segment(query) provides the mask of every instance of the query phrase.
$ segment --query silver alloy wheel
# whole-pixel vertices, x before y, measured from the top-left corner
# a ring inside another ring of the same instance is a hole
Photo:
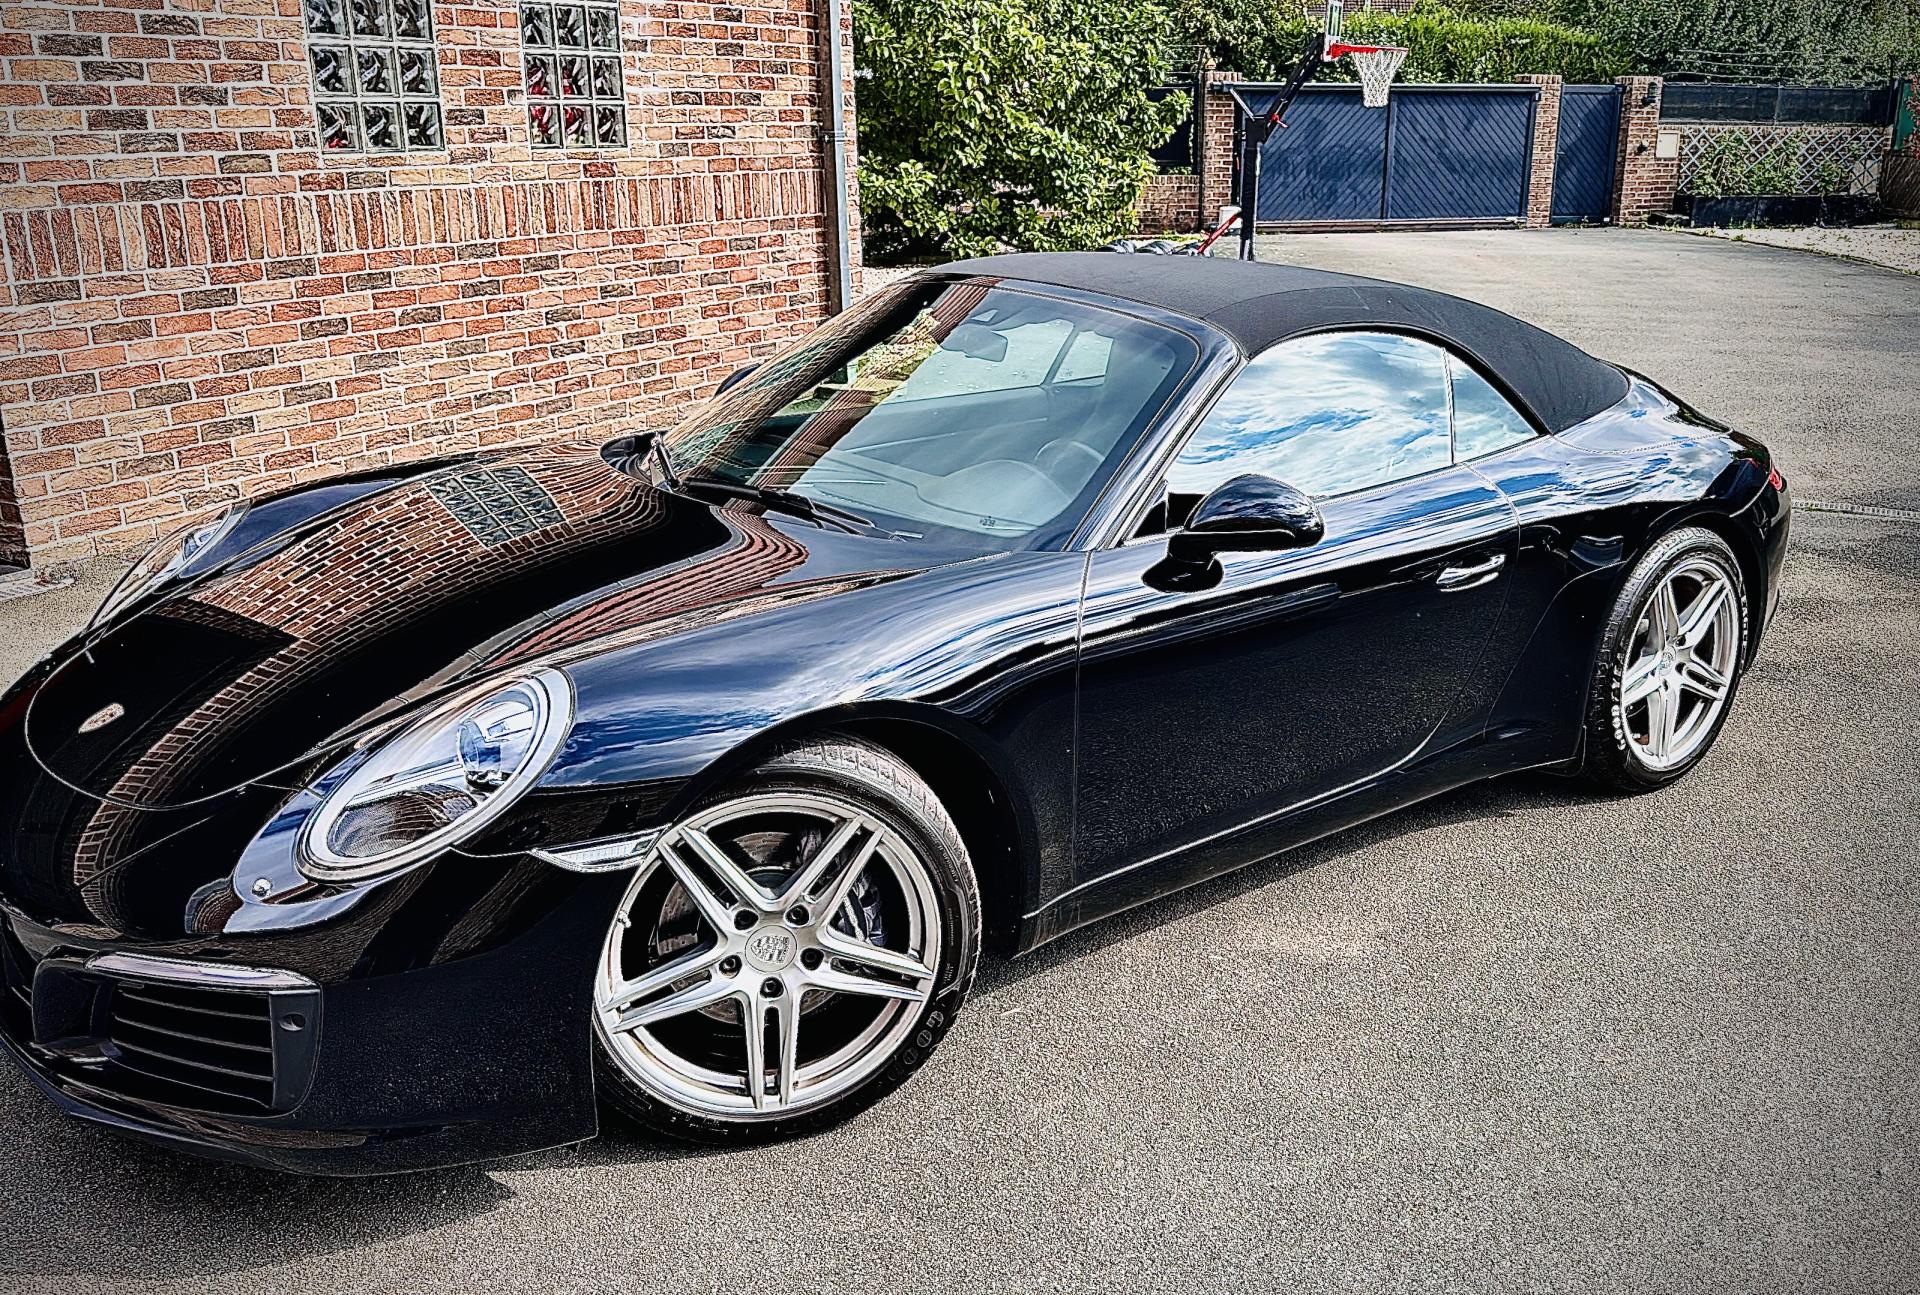
[[[1716,563],[1694,557],[1667,574],[1653,591],[1632,634],[1616,705],[1616,718],[1633,758],[1652,771],[1670,770],[1691,758],[1707,741],[1731,691],[1741,639],[1739,598],[1730,577]]]
[[[940,962],[942,931],[937,890],[926,865],[895,830],[850,802],[826,793],[784,791],[743,796],[703,810],[665,832],[630,884],[606,941],[595,985],[595,1019],[612,1061],[647,1094],[678,1109],[714,1119],[767,1120],[823,1105],[855,1088],[883,1066],[914,1031]],[[678,946],[665,951],[657,932],[683,914]],[[885,943],[875,938],[884,913]]]

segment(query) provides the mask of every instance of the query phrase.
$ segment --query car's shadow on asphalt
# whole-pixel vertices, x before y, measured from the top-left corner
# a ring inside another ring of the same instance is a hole
[[[373,1179],[301,1178],[265,1170],[206,1162],[118,1137],[105,1131],[56,1118],[37,1093],[23,1083],[0,1086],[0,1123],[11,1142],[0,1201],[5,1237],[0,1243],[0,1290],[26,1278],[63,1279],[63,1289],[93,1290],[92,1280],[204,1278],[341,1252],[435,1229],[485,1214],[513,1197],[510,1189],[478,1167]]]
[[[481,1216],[512,1200],[515,1192],[499,1174],[557,1169],[638,1167],[699,1157],[755,1154],[749,1149],[717,1149],[665,1143],[615,1121],[592,1143],[480,1165],[373,1179],[307,1178],[207,1162],[129,1141],[54,1115],[25,1083],[0,1083],[0,1135],[10,1146],[0,1157],[0,1192],[0,1288],[11,1278],[72,1279],[74,1289],[87,1289],[87,1279],[211,1277],[340,1252],[439,1229]],[[983,1001],[1031,976],[1070,963],[1326,861],[1433,827],[1509,815],[1519,808],[1592,802],[1595,794],[1559,779],[1524,776],[1470,787],[1160,899],[1057,940],[1023,959],[989,958],[982,965],[974,996]],[[885,1104],[864,1119],[887,1119]]]
[[[1460,822],[1506,817],[1522,804],[1530,809],[1596,803],[1610,798],[1607,793],[1569,779],[1540,773],[1527,773],[1469,786],[1334,834],[1267,860],[1255,862],[1072,932],[1021,958],[984,960],[974,993],[981,999],[1061,964],[1073,962],[1334,859],[1428,829]]]

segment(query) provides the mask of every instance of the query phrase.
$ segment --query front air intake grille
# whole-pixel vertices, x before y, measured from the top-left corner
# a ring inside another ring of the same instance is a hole
[[[295,973],[118,951],[89,955],[57,947],[38,958],[0,917],[0,1026],[35,1073],[92,1101],[109,1096],[187,1111],[236,1116],[263,1116],[291,1110],[304,1098],[314,1072],[323,994],[317,985]]]
[[[31,1037],[32,1031],[31,989],[35,960],[14,935],[8,922],[0,916],[0,1030],[13,1039],[23,1041]]]
[[[106,1036],[118,1071],[129,1072],[116,1087],[153,1086],[144,1096],[184,1106],[240,1111],[272,1109],[275,1101],[275,1023],[271,998],[266,994],[149,983],[123,983],[115,987],[107,1006]]]

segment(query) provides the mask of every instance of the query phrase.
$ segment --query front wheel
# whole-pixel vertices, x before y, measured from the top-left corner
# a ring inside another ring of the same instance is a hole
[[[911,768],[881,748],[848,739],[828,739],[783,752],[670,827],[630,883],[607,936],[593,991],[602,1091],[624,1112],[651,1129],[693,1141],[731,1143],[797,1135],[826,1127],[873,1103],[910,1077],[949,1028],[971,985],[979,957],[980,902],[963,841],[940,802]]]
[[[1738,687],[1746,653],[1748,597],[1740,566],[1724,539],[1710,530],[1690,526],[1660,538],[1628,577],[1605,627],[1587,717],[1587,777],[1610,790],[1647,791],[1678,779],[1702,759],[1722,728]]]

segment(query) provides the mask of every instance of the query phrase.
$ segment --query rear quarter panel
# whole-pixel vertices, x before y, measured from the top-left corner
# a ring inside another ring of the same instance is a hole
[[[1773,593],[1785,523],[1785,506],[1768,483],[1770,458],[1762,445],[1698,414],[1649,381],[1635,376],[1625,400],[1561,434],[1545,436],[1472,464],[1514,502],[1520,533],[1513,591],[1487,667],[1498,682],[1488,727],[1492,767],[1508,769],[1577,759],[1585,704],[1603,623],[1633,566],[1656,539],[1683,524],[1704,524],[1726,536],[1745,567],[1754,618],[1749,641],[1755,642]]]

